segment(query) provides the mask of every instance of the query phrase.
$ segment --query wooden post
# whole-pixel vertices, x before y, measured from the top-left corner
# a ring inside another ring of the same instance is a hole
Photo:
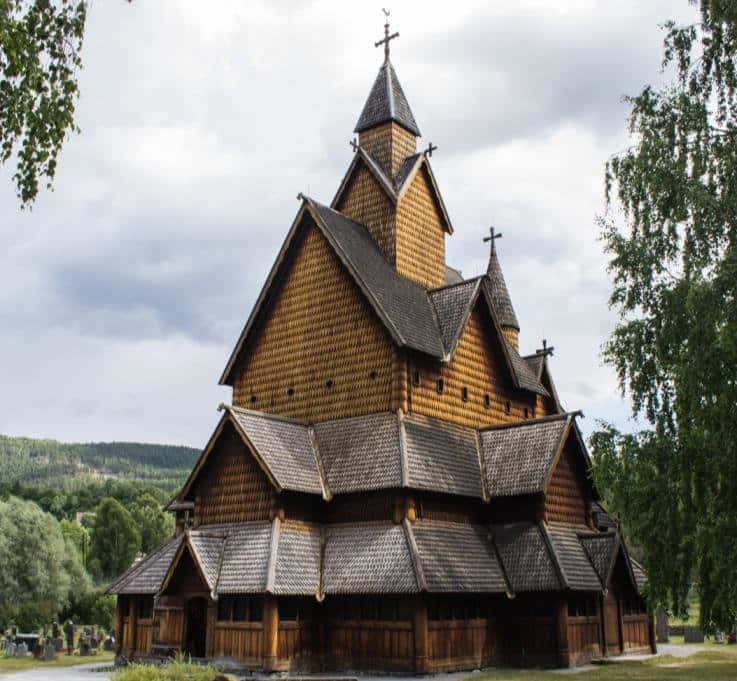
[[[130,649],[133,654],[135,654],[137,647],[137,626],[138,604],[138,598],[134,597],[130,597],[129,614],[129,623],[128,630],[130,634]]]
[[[618,623],[619,643],[620,654],[625,652],[625,647],[624,633],[623,622],[623,614],[620,593],[615,593],[617,608],[617,619]]]
[[[428,617],[426,597],[422,595],[418,595],[414,600],[413,615],[414,657],[414,667],[416,673],[427,673],[429,670],[428,652]]]
[[[570,659],[568,637],[568,604],[566,596],[562,596],[558,602],[555,615],[556,629],[556,636],[558,647],[558,654],[559,664],[564,667],[570,667]]]
[[[127,597],[118,594],[116,601],[115,628],[115,652],[117,656],[122,652],[123,637],[124,633],[123,631],[124,623],[123,625],[122,605],[121,600]]]
[[[607,644],[607,636],[606,613],[606,603],[605,596],[602,594],[599,598],[600,633],[601,641],[601,653],[603,657],[608,657]]]
[[[215,653],[214,649],[215,633],[215,629],[217,617],[217,602],[208,599],[208,603],[206,617],[206,657],[214,657]]]
[[[278,606],[277,598],[275,596],[266,594],[264,598],[263,619],[263,666],[265,670],[272,671],[276,670],[278,651],[278,627],[279,623]]]

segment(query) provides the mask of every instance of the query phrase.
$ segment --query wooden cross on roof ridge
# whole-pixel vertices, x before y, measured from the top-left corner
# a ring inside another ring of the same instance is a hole
[[[542,341],[542,348],[536,349],[536,354],[546,356],[552,356],[554,352],[554,346],[547,346],[547,339],[543,338]]]
[[[384,51],[385,63],[389,63],[389,57],[390,49],[389,44],[392,39],[399,37],[399,32],[390,35],[389,30],[389,19],[390,11],[382,7],[382,11],[386,18],[386,22],[384,25],[384,38],[374,43],[376,48],[383,44],[384,46]]]
[[[491,255],[494,255],[496,252],[496,240],[503,237],[503,233],[497,233],[494,226],[490,226],[489,229],[490,235],[483,238],[483,242],[491,242]]]

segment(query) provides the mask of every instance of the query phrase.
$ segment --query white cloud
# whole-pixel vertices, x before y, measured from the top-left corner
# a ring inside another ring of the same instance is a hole
[[[158,1],[154,2],[99,2],[92,5],[85,44],[78,117],[83,133],[68,140],[60,162],[55,192],[44,192],[32,211],[18,211],[8,167],[0,169],[0,432],[82,440],[132,439],[203,445],[217,416],[213,408],[230,394],[215,384],[297,209],[296,194],[301,190],[329,202],[351,157],[348,140],[382,57],[371,45],[383,32],[379,6],[323,0],[310,2]],[[449,260],[471,275],[486,266],[479,239],[491,223],[506,234],[499,252],[521,324],[523,349],[534,350],[543,334],[555,344],[554,373],[565,404],[598,418],[627,419],[611,370],[602,367],[598,350],[616,321],[606,307],[609,285],[593,219],[602,206],[602,171],[606,158],[625,145],[625,108],[619,97],[658,77],[662,23],[676,9],[683,18],[691,9],[666,2],[581,0],[505,3],[471,2],[449,8],[447,3],[410,1],[394,8],[391,21],[402,37],[392,45],[394,62],[421,129],[440,149],[432,160],[457,232],[448,242]]]

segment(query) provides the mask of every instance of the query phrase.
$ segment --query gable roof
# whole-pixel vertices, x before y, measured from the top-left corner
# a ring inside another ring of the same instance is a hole
[[[550,475],[562,451],[571,429],[574,414],[557,415],[530,421],[488,428],[480,431],[480,436],[483,453],[485,483],[490,497],[514,496],[544,492]]]
[[[568,589],[575,591],[597,591],[602,589],[602,583],[587,554],[575,527],[558,523],[544,523],[540,526],[546,534],[563,579]]]
[[[354,131],[358,133],[381,124],[393,121],[405,128],[416,136],[420,136],[420,132],[391,62],[387,59],[381,66],[359,118]]]
[[[133,565],[117,579],[108,586],[105,593],[116,594],[153,594],[158,593],[172,561],[178,552],[183,540],[183,535],[179,535],[166,541]]]
[[[411,185],[417,173],[421,168],[426,172],[445,231],[449,234],[453,234],[453,228],[426,151],[416,153],[405,158],[393,178],[389,176],[379,162],[368,152],[362,147],[358,147],[331,203],[331,207],[335,209],[349,186],[354,173],[359,164],[363,164],[372,174],[389,199],[395,206]]]
[[[551,373],[547,355],[545,352],[536,351],[535,353],[528,355],[522,357],[532,373],[539,382],[546,387],[558,412],[563,412],[564,410],[561,404]]]

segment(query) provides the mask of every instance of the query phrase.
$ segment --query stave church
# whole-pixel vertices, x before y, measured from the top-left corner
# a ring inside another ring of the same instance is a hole
[[[391,33],[384,25],[384,59],[358,119],[350,164],[329,204],[300,194],[298,211],[219,381],[232,388],[232,405],[221,405],[221,418],[182,489],[166,507],[176,518],[176,534],[121,575],[107,590],[117,595],[116,626],[117,653],[128,659],[163,659],[176,653],[262,671],[379,671],[417,674],[498,666],[569,666],[627,651],[655,651],[654,626],[643,596],[647,575],[629,552],[617,523],[607,515],[588,472],[590,460],[577,423],[580,412],[564,410],[555,388],[548,346],[526,353],[520,346],[520,325],[504,278],[494,231],[487,238],[490,252],[486,274],[467,279],[446,263],[445,247],[454,230],[431,166],[433,145],[418,151],[420,131],[389,55]]]

